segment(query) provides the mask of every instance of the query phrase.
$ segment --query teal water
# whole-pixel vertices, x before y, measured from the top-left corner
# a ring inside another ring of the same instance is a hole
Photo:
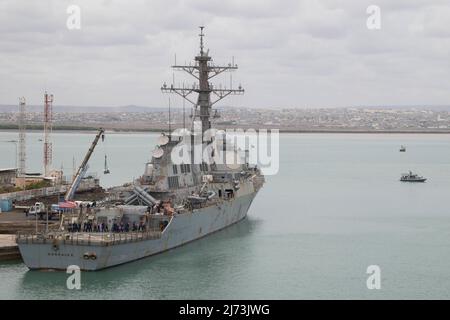
[[[448,203],[450,192],[450,138],[446,135],[320,134],[281,134],[280,139],[280,170],[277,175],[267,177],[267,182],[253,203],[247,220],[210,236],[166,253],[96,273],[82,273],[82,290],[71,291],[66,288],[67,274],[60,272],[31,272],[20,262],[0,263],[0,299],[84,299],[302,299],[450,299],[450,211]],[[120,184],[140,175],[157,138],[157,134],[112,134],[107,136],[107,144],[98,148],[91,162],[91,171],[98,172],[105,186]],[[73,154],[85,154],[94,134],[54,133],[54,166],[71,171]],[[32,170],[39,170],[43,144],[37,140],[41,135],[34,132],[28,136],[28,155]],[[368,265],[378,265],[381,269],[381,290],[368,290],[366,286]],[[14,144],[0,142],[0,167],[14,167]],[[398,181],[400,174],[410,169],[429,178],[425,184],[406,184]],[[108,154],[111,175],[102,176],[104,152]],[[17,134],[0,132],[0,141],[15,139]],[[407,153],[397,152],[401,144],[407,145]]]

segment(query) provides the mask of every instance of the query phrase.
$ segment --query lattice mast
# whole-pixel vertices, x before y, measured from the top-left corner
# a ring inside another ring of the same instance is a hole
[[[52,162],[52,144],[50,140],[52,129],[52,111],[53,95],[45,92],[44,97],[44,176],[48,175],[50,171],[50,166]]]
[[[26,107],[26,101],[24,97],[19,98],[19,115],[18,119],[19,135],[19,139],[18,144],[19,142],[18,155],[19,160],[18,171],[18,176],[23,176],[26,172],[26,110],[25,105]]]
[[[209,49],[206,53],[204,50],[204,35],[203,31],[204,27],[200,25],[200,53],[195,58],[194,64],[186,65],[177,65],[171,66],[175,70],[180,70],[186,72],[198,80],[198,83],[194,84],[191,88],[184,87],[175,87],[174,82],[169,87],[165,82],[161,88],[162,92],[175,93],[179,95],[194,106],[193,120],[198,117],[201,121],[202,127],[202,133],[211,128],[211,114],[212,106],[229,95],[236,95],[244,93],[244,89],[239,85],[238,89],[228,88],[216,88],[208,81],[212,78],[226,71],[232,71],[238,69],[238,65],[229,62],[228,66],[217,66],[213,64],[211,55],[209,57]],[[194,93],[198,94],[197,103],[192,100],[190,95]],[[214,94],[213,99],[210,98]]]

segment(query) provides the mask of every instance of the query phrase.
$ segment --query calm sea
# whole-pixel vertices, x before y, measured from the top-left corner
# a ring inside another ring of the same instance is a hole
[[[267,182],[255,200],[245,221],[198,241],[159,255],[95,273],[82,273],[82,289],[71,291],[66,288],[67,273],[59,272],[31,272],[20,262],[0,263],[0,299],[50,299],[54,298],[75,299],[135,299],[351,299],[433,299],[450,298],[450,137],[446,135],[324,134],[281,134],[280,139],[280,170],[277,175],[267,177]],[[108,134],[105,143],[97,148],[91,162],[90,171],[98,173],[104,186],[120,185],[140,175],[158,136],[154,134]],[[55,132],[53,136],[53,166],[72,174],[73,158],[78,166],[95,134]],[[28,171],[42,171],[42,134],[30,133],[27,140]],[[17,133],[0,131],[0,167],[15,167],[15,144],[3,141],[17,139]],[[366,285],[368,265],[378,265],[381,271],[381,290],[369,290]],[[399,175],[409,169],[430,179],[424,184],[399,183]],[[105,153],[111,175],[102,175]],[[397,151],[402,144],[408,148],[406,154]]]

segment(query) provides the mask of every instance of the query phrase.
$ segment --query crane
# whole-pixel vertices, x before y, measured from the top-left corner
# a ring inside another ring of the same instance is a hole
[[[88,162],[100,138],[104,141],[104,132],[105,132],[103,128],[100,128],[96,136],[84,158],[83,162],[82,162],[77,171],[70,186],[65,195],[64,200],[67,201],[71,200],[75,193],[81,181],[81,180],[88,169]]]

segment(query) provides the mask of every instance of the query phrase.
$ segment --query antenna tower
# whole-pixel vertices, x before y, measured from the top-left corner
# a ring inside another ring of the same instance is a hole
[[[205,34],[203,33],[204,27],[200,25],[200,52],[195,58],[194,64],[184,65],[177,65],[171,66],[175,70],[180,70],[186,72],[195,78],[198,82],[191,87],[177,87],[172,83],[169,87],[165,82],[161,88],[162,92],[171,93],[175,93],[179,95],[194,106],[193,122],[197,118],[201,119],[202,129],[202,133],[211,128],[211,114],[212,106],[229,95],[233,95],[244,94],[244,89],[239,85],[238,89],[228,88],[215,88],[209,81],[214,77],[226,71],[232,71],[239,68],[234,62],[228,64],[228,66],[217,66],[213,63],[212,58],[209,54],[209,50],[204,51],[204,40]],[[195,102],[190,95],[194,93],[199,94]]]
[[[19,98],[19,115],[18,119],[19,135],[19,152],[18,156],[19,160],[18,172],[18,176],[23,176],[26,172],[26,110],[25,112],[26,101],[24,97]]]
[[[52,131],[52,111],[53,95],[45,92],[44,97],[44,176],[48,175],[50,170],[50,166],[52,162],[52,144],[50,140],[50,136]]]

